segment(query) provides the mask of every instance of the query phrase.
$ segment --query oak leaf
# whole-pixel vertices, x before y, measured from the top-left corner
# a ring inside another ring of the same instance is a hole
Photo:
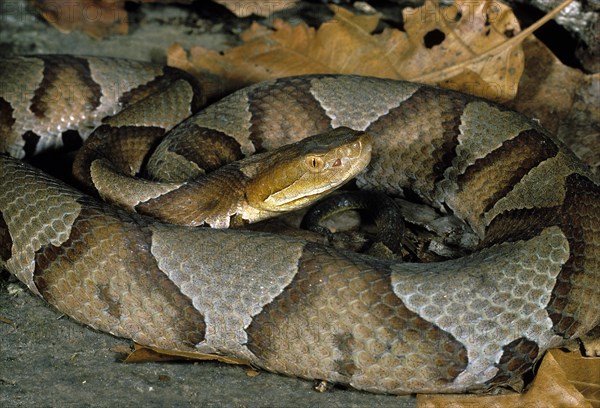
[[[525,54],[525,70],[520,82],[516,98],[507,105],[512,108],[540,121],[541,125],[560,138],[586,163],[600,176],[600,150],[597,146],[600,138],[600,74],[585,74],[581,70],[565,66],[543,43],[531,36],[523,42]]]
[[[65,0],[33,0],[32,3],[34,7],[38,9],[42,17],[55,28],[64,33],[68,33],[74,30],[80,30],[92,37],[97,39],[105,37],[111,34],[126,34],[128,31],[128,24],[127,13],[124,8],[124,0],[83,0],[79,1]]]
[[[133,350],[129,350],[124,353],[126,355],[123,362],[128,363],[154,362],[167,361],[171,361],[190,360],[195,361],[216,360],[227,364],[250,365],[247,361],[232,357],[213,354],[207,354],[198,352],[190,351],[170,350],[141,345],[137,343],[133,343]],[[124,350],[114,350],[122,354]]]
[[[75,30],[79,30],[96,39],[101,39],[112,34],[118,34],[123,35],[128,33],[128,14],[125,8],[125,0],[30,0],[33,6],[39,11],[41,16],[51,25],[63,33],[69,33]],[[141,3],[191,3],[192,0],[130,0]]]
[[[258,81],[278,77],[316,73],[334,73],[366,75],[439,84],[497,100],[505,100],[514,96],[523,66],[523,55],[518,41],[509,47],[498,47],[520,31],[517,20],[508,7],[488,0],[479,1],[459,0],[451,6],[443,6],[432,0],[427,0],[421,8],[404,8],[405,31],[389,28],[374,34],[379,22],[379,15],[355,15],[342,7],[332,6],[334,17],[316,29],[301,23],[296,26],[275,18],[272,29],[255,23],[240,36],[244,43],[221,53],[201,47],[192,47],[189,58],[179,45],[172,46],[168,52],[169,63],[201,76],[207,73],[221,77],[226,85],[223,91],[230,91]]]
[[[558,349],[554,349],[549,352],[558,364],[570,383],[583,395],[586,401],[593,407],[600,407],[600,357],[583,357],[579,351],[572,352],[568,352]]]

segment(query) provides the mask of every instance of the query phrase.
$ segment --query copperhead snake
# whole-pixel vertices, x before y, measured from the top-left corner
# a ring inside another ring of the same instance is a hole
[[[320,75],[280,79],[247,87],[192,115],[203,102],[194,80],[176,70],[139,62],[90,57],[40,56],[3,61],[0,67],[0,149],[18,159],[61,144],[76,130],[84,138],[125,105],[153,95],[154,86],[182,80],[180,90],[155,98],[165,109],[132,108],[139,124],[122,128],[147,127],[162,135],[190,133],[236,146],[242,156],[267,150],[343,126],[372,136],[372,160],[356,179],[358,187],[413,198],[465,221],[481,239],[476,251],[462,258],[438,263],[395,263],[286,237],[241,230],[224,230],[167,225],[102,203],[11,157],[0,155],[0,265],[61,311],[89,326],[157,348],[233,356],[271,372],[350,385],[360,390],[397,394],[420,392],[479,392],[506,385],[516,386],[547,349],[581,336],[600,323],[600,184],[570,151],[536,123],[506,108],[474,97],[407,82],[352,76]],[[168,143],[159,149],[182,163],[185,149]],[[104,122],[117,128],[123,115]]]

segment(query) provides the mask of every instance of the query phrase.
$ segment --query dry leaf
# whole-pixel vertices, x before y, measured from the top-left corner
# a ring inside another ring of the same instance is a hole
[[[508,408],[517,407],[540,408],[581,408],[592,407],[591,401],[587,400],[570,381],[560,365],[555,358],[555,352],[562,353],[558,350],[554,350],[545,355],[530,389],[524,394],[513,393],[506,395],[489,396],[485,395],[417,395],[417,408],[445,408],[449,407],[458,408]],[[577,367],[580,362],[572,364]]]
[[[559,365],[572,385],[576,388],[593,407],[600,407],[600,358],[596,357],[583,357],[579,351],[571,352],[566,352],[559,349],[554,349],[549,352]]]
[[[0,316],[0,323],[11,325],[15,326],[15,323],[11,320],[2,316]]]
[[[251,15],[255,15],[265,17],[267,17],[278,11],[284,10],[294,6],[297,0],[258,1],[240,0],[212,0],[227,8],[238,17],[247,17]]]
[[[410,72],[410,78],[415,81],[440,84],[445,87],[485,97],[494,100],[509,100],[516,94],[518,82],[523,69],[523,54],[519,44],[499,51],[495,48],[520,32],[519,23],[509,7],[499,2],[491,1],[474,2],[466,0],[457,2],[445,8],[437,6],[431,1],[427,1],[420,9],[405,9],[403,13],[407,34],[415,41],[437,33],[444,38],[440,44],[429,48],[414,46],[412,58],[406,60],[406,72]]]
[[[259,375],[260,375],[261,372],[257,370],[251,369],[247,369],[245,372],[245,373],[248,377],[253,378]]]
[[[79,29],[94,38],[103,38],[110,34],[126,34],[128,30],[127,14],[124,8],[124,0],[82,0],[78,1],[66,0],[32,0],[33,6],[37,8],[42,16],[53,26],[60,31],[64,33],[68,33],[74,30]]]
[[[172,350],[168,350],[146,346],[135,343],[133,351],[129,352],[124,361],[127,363],[136,363],[154,361],[192,360],[214,360],[229,364],[234,364],[249,365],[247,361],[232,357],[215,355],[196,352],[192,352]]]
[[[133,348],[129,346],[123,345],[117,345],[115,346],[110,348],[110,351],[113,352],[123,354],[130,354],[133,350]]]
[[[583,347],[583,351],[587,357],[592,357],[590,356],[600,357],[600,323],[598,325],[580,338]]]
[[[185,360],[185,358],[178,356],[173,356],[166,354],[159,353],[149,348],[143,347],[136,344],[133,351],[130,351],[123,360],[123,362],[128,363],[160,362],[170,361]]]
[[[33,6],[38,9],[42,17],[58,30],[64,33],[68,33],[74,30],[81,30],[93,38],[100,39],[113,34],[128,34],[128,15],[124,6],[125,0],[30,0]],[[190,3],[194,0],[130,0],[141,3]]]
[[[385,29],[381,34],[372,34],[379,22],[379,15],[358,16],[343,8],[332,6],[335,16],[316,30],[303,23],[293,26],[281,20],[274,20],[272,30],[255,23],[241,37],[245,44],[220,53],[200,47],[191,48],[188,60],[180,46],[170,47],[169,64],[190,70],[198,76],[207,72],[224,78],[224,82],[230,84],[228,91],[262,80],[277,77],[315,73],[333,73],[354,74],[439,83],[446,86],[484,96],[489,99],[504,100],[513,96],[523,67],[523,58],[519,43],[499,49],[498,46],[520,31],[517,20],[508,7],[496,2],[459,0],[456,5],[440,6],[432,0],[428,0],[421,8],[404,10],[405,32],[394,29]],[[440,42],[435,46],[428,41],[437,35]]]
[[[509,106],[529,116],[538,119],[543,126],[564,141],[580,158],[594,169],[596,174],[600,176],[600,151],[597,147],[597,142],[600,137],[599,119],[600,115],[600,74],[586,75],[579,70],[566,66],[560,62],[546,46],[533,37],[529,37],[523,44],[525,55],[525,70],[519,85],[519,91],[514,101],[510,102]]]
[[[557,132],[561,122],[569,113],[573,106],[576,92],[583,82],[584,74],[579,70],[565,66],[558,60],[546,46],[534,37],[529,37],[523,44],[525,52],[525,70],[520,83],[520,88],[515,100],[510,103],[511,107],[539,120],[544,127],[553,133]]]

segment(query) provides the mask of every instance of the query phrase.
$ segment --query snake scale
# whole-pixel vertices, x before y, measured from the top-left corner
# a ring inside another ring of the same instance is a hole
[[[127,103],[148,97],[156,84],[182,80],[182,91],[159,97],[160,109],[134,108],[140,124],[125,128],[148,127],[161,134],[187,134],[235,146],[242,156],[270,149],[342,126],[366,132],[372,137],[372,160],[356,179],[358,187],[411,198],[463,219],[481,239],[476,250],[464,257],[437,263],[400,263],[347,252],[303,240],[250,231],[186,227],[166,224],[104,204],[7,155],[0,156],[0,265],[61,311],[86,325],[157,348],[232,356],[269,371],[310,379],[320,379],[378,393],[451,392],[482,392],[498,386],[517,386],[546,350],[579,337],[600,323],[600,186],[588,170],[564,145],[534,122],[497,104],[463,94],[407,82],[352,76],[319,75],[278,79],[245,88],[191,115],[203,102],[193,81],[172,69],[139,62],[90,57],[40,56],[3,61],[0,67],[0,148],[17,159],[72,141],[74,130],[83,138]],[[158,149],[182,163],[185,149],[169,143]],[[183,114],[174,113],[174,105],[186,106]],[[174,119],[183,122],[168,133]]]

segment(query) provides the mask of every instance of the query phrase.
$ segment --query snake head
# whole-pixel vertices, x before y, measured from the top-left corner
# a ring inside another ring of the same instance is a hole
[[[265,154],[262,158],[262,165],[255,170],[253,180],[246,187],[246,197],[249,205],[260,211],[269,213],[292,211],[309,205],[330,193],[353,178],[367,166],[371,159],[372,139],[367,133],[353,130],[344,126],[321,134],[315,135]]]

